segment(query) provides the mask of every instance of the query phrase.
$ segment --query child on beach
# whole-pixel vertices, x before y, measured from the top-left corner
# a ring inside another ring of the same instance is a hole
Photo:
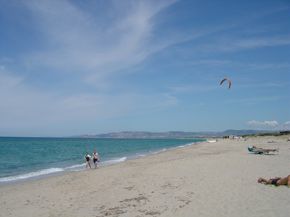
[[[97,165],[97,162],[99,162],[99,154],[95,151],[97,150],[94,150],[93,155],[93,162],[95,166],[95,170],[98,166]]]
[[[87,167],[91,168],[90,162],[91,158],[91,157],[87,152],[85,156],[86,164],[86,168],[89,168]]]

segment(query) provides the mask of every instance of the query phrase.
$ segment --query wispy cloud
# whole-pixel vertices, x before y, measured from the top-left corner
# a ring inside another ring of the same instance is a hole
[[[3,129],[18,128],[34,129],[35,128],[42,129],[51,128],[48,130],[53,131],[53,125],[63,126],[67,123],[72,123],[77,124],[85,122],[88,124],[103,119],[107,119],[128,116],[141,113],[145,111],[147,112],[165,109],[174,106],[178,103],[177,99],[173,96],[166,94],[147,94],[129,93],[107,94],[91,94],[87,93],[74,95],[59,95],[58,90],[46,92],[41,92],[23,83],[23,78],[19,76],[13,76],[11,72],[0,70],[0,120],[0,135]]]
[[[248,121],[247,124],[249,126],[256,129],[263,129],[280,130],[289,130],[290,128],[290,121],[286,121],[285,123],[279,123],[278,121],[274,120],[267,120],[263,121],[251,120],[252,121]]]
[[[167,35],[157,34],[158,24],[157,17],[165,10],[178,1],[176,0],[148,1],[122,1],[122,3],[108,1],[108,6],[116,15],[109,17],[104,14],[104,18],[98,19],[103,16],[101,11],[99,16],[95,16],[83,10],[66,0],[56,1],[42,1],[31,0],[24,2],[34,16],[35,23],[42,33],[44,47],[24,56],[24,60],[30,68],[41,70],[46,67],[51,71],[81,74],[84,81],[97,85],[103,85],[106,78],[118,74],[126,73],[127,69],[140,63],[152,55],[174,45],[192,41],[232,28],[234,24],[215,26],[210,26],[203,28],[197,28],[180,31],[173,29]],[[102,24],[103,19],[105,19],[107,25]]]
[[[154,43],[155,16],[168,7],[176,2],[175,0],[161,1],[124,1],[120,3],[111,0],[105,8],[113,11],[105,15],[114,14],[110,17],[95,16],[79,8],[70,1],[64,0],[40,1],[30,0],[22,2],[33,15],[34,24],[41,33],[42,37],[42,46],[34,48],[32,52],[23,56],[23,60],[31,73],[37,72],[37,76],[48,73],[56,77],[60,74],[68,75],[66,79],[70,80],[70,74],[77,74],[82,80],[98,86],[105,86],[111,76],[119,73],[131,66],[138,64],[151,54],[165,48],[173,43],[179,42],[180,38],[166,40],[162,43]],[[0,130],[14,128],[38,128],[55,125],[62,126],[67,122],[74,123],[86,122],[91,123],[101,119],[120,117],[158,110],[174,106],[178,103],[177,99],[170,94],[158,93],[150,94],[121,92],[115,93],[103,91],[93,92],[66,93],[61,89],[40,90],[32,84],[26,82],[28,78],[20,71],[15,73],[6,69],[6,65],[9,59],[2,58],[0,62],[0,120]],[[101,17],[107,19],[104,26],[101,20],[97,20]],[[52,127],[49,132],[54,132]]]
[[[272,88],[283,88],[287,87],[290,83],[287,83],[287,81],[283,82],[278,82],[280,83],[274,82],[270,82],[260,83],[256,82],[256,83],[251,82],[242,84],[238,84],[236,87],[236,88],[247,89],[251,88],[252,89],[260,89],[265,88],[263,89]],[[264,97],[259,99],[263,101],[276,100],[281,99],[281,97],[277,97],[271,96],[273,97]]]
[[[289,46],[290,44],[290,36],[288,35],[281,35],[283,36],[279,36],[263,37],[264,36],[256,37],[241,38],[230,36],[224,37],[217,39],[214,40],[214,42],[205,44],[199,46],[199,49],[205,52],[213,52],[211,51],[220,52],[234,52],[252,49],[271,47],[284,46]]]
[[[264,127],[274,128],[278,126],[279,125],[277,121],[273,120],[269,121],[264,121],[250,120],[252,121],[248,121],[247,124],[250,126],[257,127],[266,128]]]
[[[20,85],[23,80],[23,78],[19,76],[11,76],[9,71],[6,70],[5,66],[0,66],[0,89],[4,89],[10,88],[12,89]]]
[[[89,125],[93,128],[98,125],[100,120],[115,120],[134,115],[142,120],[144,115],[153,114],[156,122],[161,111],[177,106],[189,106],[185,98],[195,94],[197,103],[203,96],[205,101],[213,101],[219,93],[213,92],[220,88],[218,83],[224,72],[233,72],[233,91],[228,91],[223,103],[245,105],[274,101],[283,106],[288,99],[285,94],[289,88],[288,76],[276,76],[274,69],[280,69],[281,73],[290,69],[289,63],[271,61],[264,63],[254,60],[248,63],[242,62],[250,59],[232,55],[233,52],[262,48],[284,46],[290,46],[290,37],[288,32],[283,30],[267,34],[271,28],[266,28],[264,23],[260,29],[252,28],[261,26],[260,21],[251,23],[251,28],[246,24],[285,9],[285,7],[274,10],[267,6],[269,12],[263,14],[253,10],[247,21],[239,15],[230,17],[222,17],[213,21],[215,15],[210,14],[199,20],[188,6],[177,0],[126,0],[90,1],[52,0],[46,1],[28,0],[19,2],[16,8],[7,2],[1,10],[7,11],[5,25],[17,24],[13,31],[7,28],[7,34],[2,37],[6,46],[0,57],[0,129],[37,129],[50,127],[50,134],[55,133],[54,126],[64,126],[71,129],[76,125],[83,129]],[[245,78],[244,69],[271,74],[264,79],[257,73]],[[27,15],[28,20],[20,21],[22,14]],[[10,36],[16,37],[18,43],[14,45]],[[288,24],[272,22],[279,27]],[[207,14],[208,4],[202,6]],[[176,117],[188,115],[175,113]],[[267,95],[260,95],[267,88]],[[200,6],[192,2],[191,7]],[[286,59],[275,57],[275,61]],[[250,29],[255,29],[250,33],[245,32]],[[128,117],[128,122],[133,121]]]
[[[230,104],[235,103],[235,104],[237,103],[245,105],[251,105],[258,104],[266,102],[277,101],[283,99],[283,97],[279,96],[267,96],[265,97],[252,97],[244,98],[230,99],[225,101],[225,103],[229,103]]]
[[[255,70],[261,70],[286,69],[290,69],[290,64],[287,62],[267,63],[256,63],[240,62],[227,59],[202,59],[198,60],[194,60],[189,62],[188,64],[195,66],[195,65],[199,66],[216,67],[229,67],[242,69]]]
[[[290,130],[290,121],[287,121],[282,124],[281,125],[281,129],[284,130]]]
[[[199,60],[195,60],[190,62],[189,64],[193,65],[197,65],[210,66],[210,67],[215,66],[222,66],[226,65],[233,64],[233,62],[229,60],[225,60],[213,59],[203,59]]]
[[[290,45],[290,36],[288,35],[286,36],[275,37],[255,38],[243,39],[239,39],[235,41],[224,44],[221,48],[221,50],[228,51],[233,51],[245,49],[250,49],[266,47],[270,47],[286,45]]]
[[[70,2],[65,0],[59,1],[54,0],[50,1],[39,1],[31,0],[24,2],[34,15],[35,22],[41,30],[43,34],[43,40],[46,45],[43,49],[36,51],[25,58],[25,61],[30,65],[41,67],[45,66],[52,69],[63,70],[76,73],[81,73],[87,81],[94,83],[105,76],[112,73],[119,73],[123,70],[142,61],[149,55],[160,50],[174,42],[167,41],[161,45],[154,43],[154,38],[153,31],[155,27],[155,16],[163,10],[176,2],[175,0],[163,1],[138,1],[134,2],[128,1],[122,1],[122,5],[115,2],[116,6],[112,4],[108,5],[117,16],[107,17],[106,26],[102,25],[101,20],[97,17],[81,10]]]
[[[192,84],[190,85],[174,86],[168,89],[173,93],[176,94],[193,93],[207,92],[216,90],[218,87],[218,85],[206,85],[196,84]]]

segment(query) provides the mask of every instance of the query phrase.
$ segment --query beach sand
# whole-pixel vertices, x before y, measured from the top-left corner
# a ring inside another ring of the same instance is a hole
[[[41,217],[66,216],[70,217],[79,216],[99,216],[124,216],[128,217],[155,216],[177,217],[222,216],[257,216],[266,217],[281,216],[290,217],[290,188],[285,186],[275,187],[256,183],[259,177],[265,177],[286,176],[290,174],[290,142],[287,142],[287,137],[253,137],[246,141],[242,140],[220,139],[215,143],[205,143],[177,149],[139,159],[127,161],[119,164],[80,172],[75,172],[54,177],[3,186],[0,186],[0,216],[34,216]],[[266,148],[279,148],[279,153],[272,155],[262,155],[248,154],[247,145],[253,145]]]

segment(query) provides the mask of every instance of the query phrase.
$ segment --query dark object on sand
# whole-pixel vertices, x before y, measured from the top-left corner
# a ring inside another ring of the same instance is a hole
[[[269,149],[259,148],[255,146],[248,146],[248,151],[255,154],[269,154],[271,152],[278,152],[278,149]]]

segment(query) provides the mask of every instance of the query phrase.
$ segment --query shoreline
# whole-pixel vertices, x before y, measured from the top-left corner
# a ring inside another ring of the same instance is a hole
[[[45,179],[50,177],[61,176],[65,174],[81,172],[89,169],[85,168],[85,163],[80,163],[82,164],[77,164],[69,166],[64,167],[60,167],[46,168],[39,170],[26,173],[19,174],[11,176],[3,177],[0,178],[0,186],[10,185],[37,180]],[[130,155],[124,156],[120,156],[116,158],[108,159],[104,161],[99,163],[99,168],[107,167],[108,166],[121,163],[129,160],[133,160],[158,154],[164,152],[173,150],[193,145],[199,145],[200,143],[207,142],[207,140],[205,137],[204,141],[194,142],[190,143],[186,143],[182,145],[178,145],[174,147],[164,148],[158,149],[154,151],[148,151],[144,153],[140,154],[141,153],[135,153]]]
[[[289,188],[283,186],[279,187],[266,186],[257,183],[257,178],[261,176],[266,178],[278,176],[285,176],[289,174],[289,167],[290,143],[283,137],[261,137],[257,138],[250,138],[246,141],[230,140],[221,139],[214,143],[203,142],[199,145],[193,145],[123,162],[93,170],[87,170],[24,183],[18,183],[14,185],[0,186],[0,200],[2,216],[103,216],[183,216],[270,216],[288,216],[290,208]],[[246,147],[253,144],[263,147],[279,147],[279,153],[274,155],[257,155],[249,154]]]

